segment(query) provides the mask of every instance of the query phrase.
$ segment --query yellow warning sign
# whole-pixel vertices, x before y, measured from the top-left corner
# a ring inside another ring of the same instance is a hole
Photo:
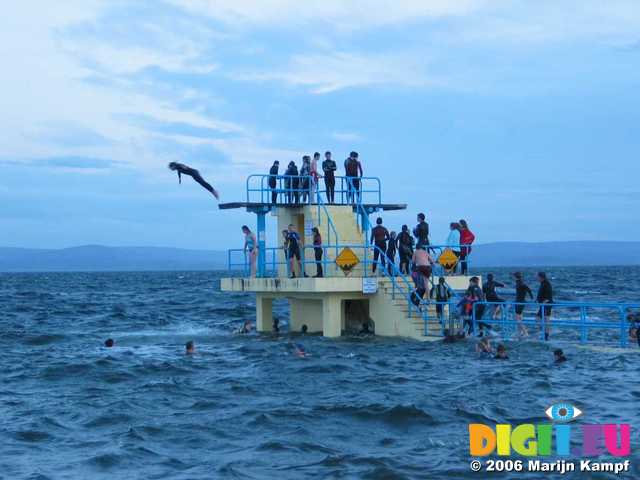
[[[442,253],[438,259],[438,263],[447,271],[451,271],[456,267],[458,260],[458,256],[451,249],[447,248]]]
[[[347,276],[359,262],[359,258],[357,256],[349,247],[345,247],[336,258],[335,261],[339,268],[340,268]]]

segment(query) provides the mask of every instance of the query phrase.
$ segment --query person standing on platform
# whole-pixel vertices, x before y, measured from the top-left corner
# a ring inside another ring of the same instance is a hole
[[[505,300],[499,297],[496,291],[496,288],[504,288],[505,286],[502,282],[495,281],[493,273],[489,273],[487,276],[487,280],[484,284],[482,288],[486,301],[494,303],[493,308],[493,312],[492,317],[494,320],[497,319],[502,310],[503,305]]]
[[[285,173],[285,186],[287,201],[288,204],[294,203],[298,203],[299,196],[298,185],[299,184],[298,171],[297,167],[294,161],[288,163],[288,167]]]
[[[395,231],[391,231],[389,235],[389,239],[386,252],[387,257],[388,261],[387,269],[389,276],[395,276],[395,260],[397,245],[397,237]]]
[[[310,168],[310,203],[317,203],[317,197],[316,197],[318,189],[319,174],[318,173],[318,163],[320,159],[320,152],[315,152],[311,161]]]
[[[465,276],[468,272],[468,263],[467,259],[470,254],[472,249],[471,245],[475,239],[475,235],[471,231],[468,226],[467,222],[463,218],[458,222],[460,226],[460,239],[461,249],[460,256],[461,274]]]
[[[533,300],[533,295],[531,290],[527,284],[523,280],[523,276],[521,272],[516,272],[513,274],[516,282],[515,316],[519,331],[519,335],[522,337],[528,337],[528,332],[526,327],[523,323],[523,312],[525,307],[525,303],[527,295]]]
[[[377,266],[379,257],[383,269],[386,263],[385,261],[387,246],[387,242],[389,239],[389,231],[381,224],[383,223],[382,218],[378,217],[376,221],[376,226],[372,229],[370,243],[375,245],[372,270],[375,274]]]
[[[302,203],[307,203],[310,191],[311,181],[310,174],[311,176],[310,156],[306,155],[302,157],[303,163],[300,172],[300,182],[299,186],[301,191],[301,197]]]
[[[402,230],[397,239],[397,244],[399,255],[400,264],[399,265],[400,272],[409,275],[410,271],[409,267],[413,252],[414,240],[410,233],[407,225],[403,225]]]
[[[421,312],[422,310],[420,304],[428,288],[430,279],[432,272],[432,266],[435,262],[434,261],[427,251],[425,246],[416,247],[411,261],[414,265],[414,273],[413,277],[416,288],[415,297],[413,294],[412,297],[413,302]]]
[[[322,259],[323,255],[322,238],[318,228],[314,227],[312,230],[313,236],[313,244],[316,267],[317,271],[315,277],[318,278],[323,278],[323,272]]]
[[[553,291],[551,283],[548,279],[545,272],[539,272],[537,277],[540,284],[536,300],[540,305],[537,316],[541,321],[543,325],[540,327],[544,329],[544,335],[545,341],[549,341],[551,315],[552,311],[552,306],[550,305],[546,306],[545,304],[553,304]]]
[[[248,254],[248,259],[250,266],[250,276],[255,278],[256,274],[256,267],[258,252],[258,245],[255,234],[250,230],[248,226],[242,225],[242,230],[245,236],[244,250],[245,258]]]
[[[361,164],[358,159],[358,153],[353,150],[345,161],[345,176],[348,184],[347,197],[347,203],[355,203],[356,199],[360,200],[360,179],[363,175],[363,172]]]
[[[322,164],[322,169],[324,173],[324,179],[326,191],[327,200],[329,204],[333,204],[335,201],[335,172],[337,169],[336,163],[332,160],[330,150],[325,153],[325,159]]]
[[[276,188],[277,186],[277,179],[279,168],[279,161],[276,160],[270,169],[269,174],[268,184],[271,191],[271,203],[276,205],[278,193]]]
[[[415,228],[413,233],[417,240],[416,248],[429,246],[429,226],[425,219],[426,218],[424,213],[419,213],[417,216],[418,223]]]
[[[288,249],[287,256],[290,266],[290,278],[296,278],[294,261],[297,261],[300,273],[305,277],[307,277],[302,264],[301,259],[300,237],[298,233],[297,233],[293,224],[289,224],[287,238],[287,247]]]

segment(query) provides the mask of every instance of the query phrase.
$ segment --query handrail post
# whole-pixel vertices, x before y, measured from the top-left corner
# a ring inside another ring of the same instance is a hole
[[[588,339],[587,330],[587,316],[586,307],[584,306],[580,306],[580,316],[581,338],[581,343],[583,344],[587,343],[587,337]]]

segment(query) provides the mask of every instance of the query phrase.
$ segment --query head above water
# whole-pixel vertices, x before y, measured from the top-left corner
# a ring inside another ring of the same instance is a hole
[[[304,334],[306,334],[308,330],[308,326],[305,324],[303,324],[301,328],[301,332]]]
[[[185,350],[187,354],[190,354],[195,352],[195,345],[194,341],[190,341],[187,341],[185,345]]]
[[[496,349],[498,353],[504,353],[506,352],[506,348],[504,344],[499,344]]]
[[[113,339],[112,338],[108,338],[104,343],[105,347],[109,348],[113,347],[115,343]]]
[[[556,358],[558,358],[564,356],[564,353],[562,349],[555,349],[553,353]]]

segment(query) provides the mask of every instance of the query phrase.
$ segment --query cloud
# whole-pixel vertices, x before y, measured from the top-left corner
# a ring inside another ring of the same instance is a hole
[[[282,81],[291,86],[308,87],[313,94],[325,94],[348,88],[392,85],[406,87],[421,87],[440,84],[444,81],[428,75],[424,58],[409,54],[369,54],[342,52],[309,55],[294,55],[288,65],[275,67],[268,70],[233,74],[234,79],[249,81]]]
[[[28,167],[45,168],[59,168],[77,170],[104,170],[121,165],[121,163],[110,159],[82,157],[76,156],[64,156],[62,157],[51,157],[23,159],[8,159],[0,160],[0,163],[7,165]]]
[[[335,132],[330,135],[334,139],[341,142],[360,142],[363,140],[362,136],[357,133],[351,132]]]

